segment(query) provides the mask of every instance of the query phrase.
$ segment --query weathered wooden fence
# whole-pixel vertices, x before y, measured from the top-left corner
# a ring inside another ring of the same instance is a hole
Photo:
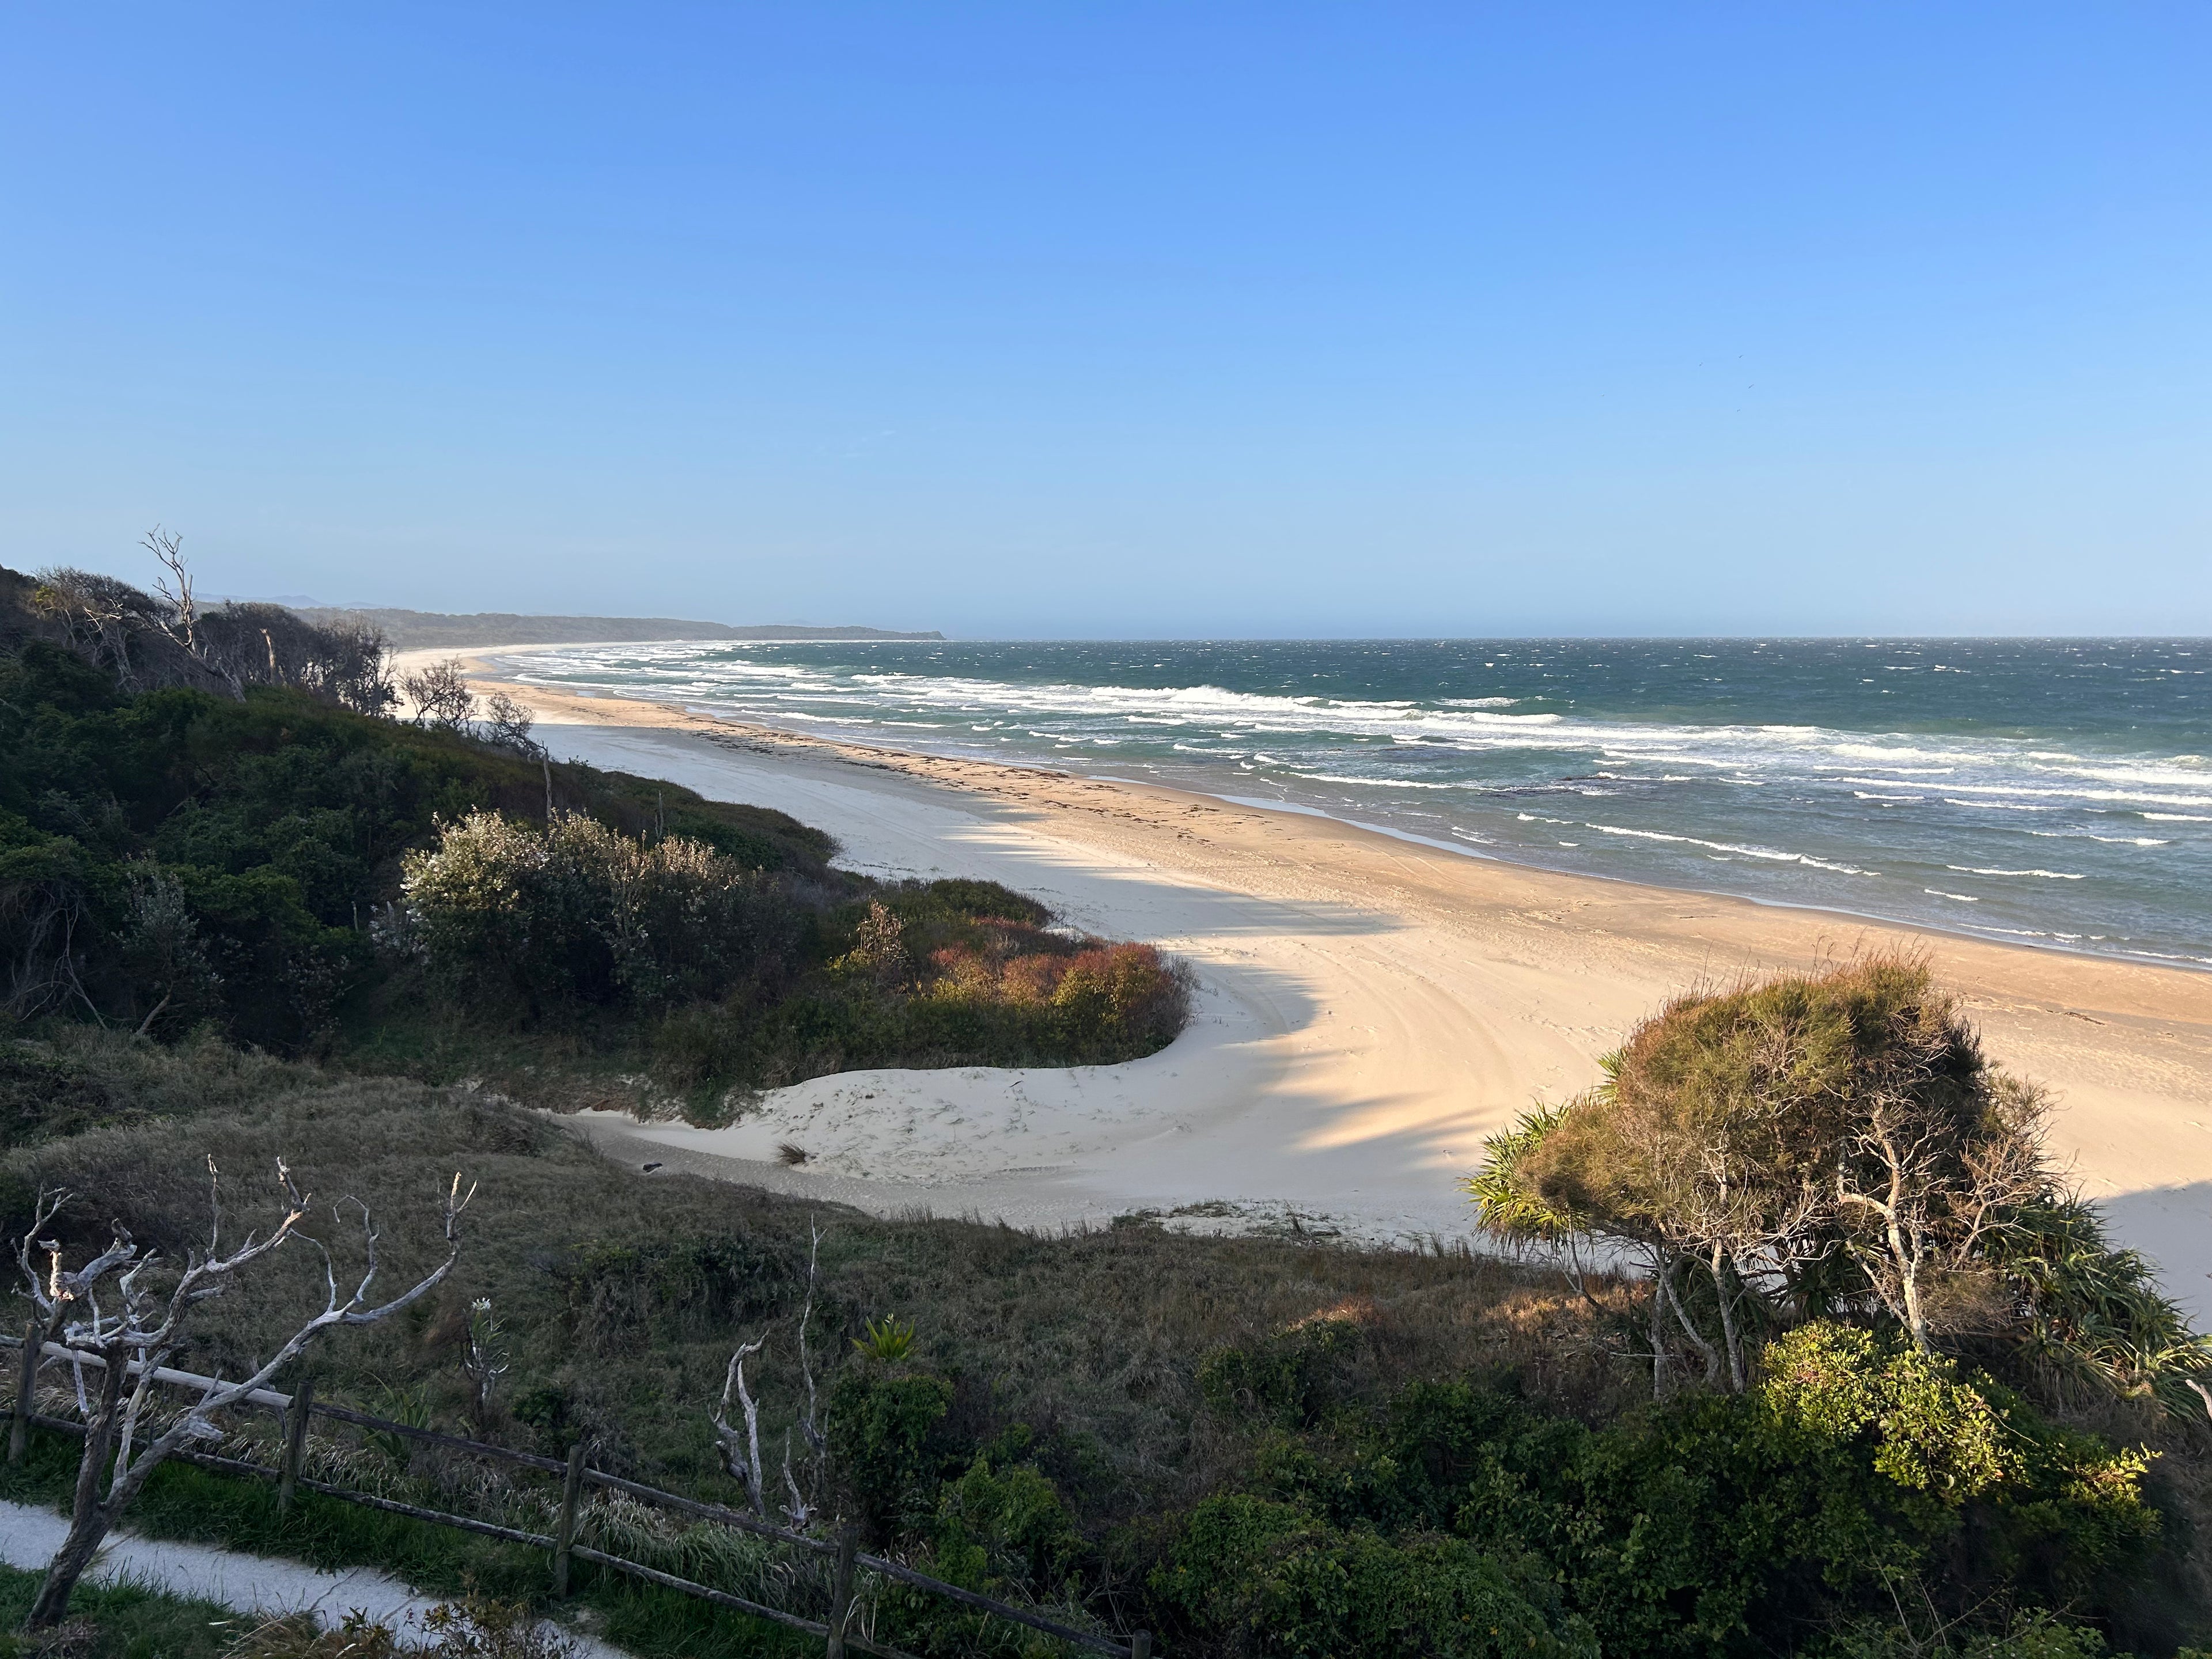
[[[554,1595],[566,1596],[572,1561],[588,1563],[823,1639],[829,1659],[855,1652],[901,1659],[914,1657],[848,1629],[856,1572],[863,1571],[953,1603],[1031,1628],[1093,1651],[1132,1659],[1151,1659],[1150,1633],[1139,1630],[1125,1640],[1100,1636],[858,1550],[856,1532],[848,1525],[835,1538],[815,1537],[721,1505],[687,1498],[592,1468],[580,1443],[563,1461],[457,1437],[313,1399],[312,1382],[303,1382],[294,1395],[263,1389],[245,1395],[243,1404],[279,1413],[285,1432],[278,1468],[182,1448],[171,1456],[198,1467],[276,1483],[280,1512],[289,1510],[299,1490],[459,1530],[548,1551]],[[577,1543],[574,1531],[585,1487],[599,1486],[684,1516],[771,1540],[832,1559],[830,1606],[826,1621],[811,1620]],[[562,1493],[555,1534],[549,1536],[306,1478],[301,1471],[309,1422],[314,1415],[378,1433],[393,1434],[451,1452],[519,1465],[562,1479]],[[10,1462],[20,1459],[25,1428],[32,1425],[82,1437],[84,1424],[33,1412],[36,1373],[50,1362],[104,1370],[103,1358],[47,1342],[35,1361],[27,1352],[20,1358],[10,1436]],[[153,1373],[155,1383],[205,1394],[216,1379],[159,1367]],[[24,1340],[0,1335],[0,1345],[24,1350]]]

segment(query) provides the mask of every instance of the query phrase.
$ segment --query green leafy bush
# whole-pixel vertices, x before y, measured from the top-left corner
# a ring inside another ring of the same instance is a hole
[[[1255,1659],[1329,1659],[1340,1655],[1407,1655],[1451,1659],[1528,1655],[1595,1659],[1601,1649],[1585,1624],[1560,1612],[1553,1589],[1534,1570],[1514,1572],[1466,1540],[1429,1534],[1389,1540],[1369,1530],[1331,1527],[1294,1506],[1248,1495],[1206,1498],[1190,1513],[1167,1563],[1152,1575],[1153,1594],[1230,1652]]]
[[[1217,1640],[1240,1631],[1241,1652],[1357,1651],[1381,1629],[1352,1599],[1327,1602],[1314,1585],[1387,1584],[1403,1549],[1445,1572],[1438,1538],[1487,1557],[1517,1586],[1529,1572],[1556,1587],[1569,1626],[1543,1601],[1533,1604],[1561,1640],[1586,1631],[1609,1653],[1682,1654],[1796,1646],[1826,1623],[1893,1612],[1891,1587],[1912,1585],[1954,1619],[1974,1613],[1992,1595],[2052,1607],[2074,1607],[2144,1557],[2159,1525],[2140,1488],[2147,1460],[2050,1424],[1994,1382],[1961,1376],[1954,1363],[1821,1321],[1767,1346],[1763,1379],[1744,1396],[1700,1395],[1595,1429],[1470,1382],[1418,1382],[1401,1391],[1383,1417],[1289,1411],[1305,1359],[1297,1346],[1221,1351],[1201,1369],[1209,1399],[1246,1421],[1263,1408],[1250,1494],[1206,1500],[1185,1517],[1154,1587]],[[1440,1635],[1392,1627],[1393,1652],[1453,1652]],[[1262,1632],[1308,1631],[1309,1648],[1266,1646]],[[1381,1607],[1418,1599],[1404,1586],[1376,1591]]]
[[[1073,1565],[1082,1542],[1069,1510],[1050,1480],[1035,1468],[1018,1462],[994,1468],[989,1455],[979,1455],[964,1473],[940,1486],[930,1542],[937,1572],[969,1589],[1025,1596],[1048,1595],[1058,1589]]]
[[[937,1431],[952,1405],[953,1389],[946,1380],[915,1370],[866,1364],[850,1366],[840,1375],[830,1397],[827,1437],[835,1466],[854,1499],[871,1537],[885,1540],[896,1534],[904,1521],[927,1510],[933,1499],[936,1479],[950,1449]]]

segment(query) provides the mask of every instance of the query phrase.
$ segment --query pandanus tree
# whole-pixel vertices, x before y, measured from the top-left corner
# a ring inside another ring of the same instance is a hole
[[[1678,1346],[1701,1359],[1707,1384],[1741,1392],[1759,1332],[1780,1322],[1856,1307],[1886,1311],[1923,1352],[1940,1327],[1986,1317],[1993,1300],[1992,1248],[2021,1210],[2055,1189],[2042,1146],[2043,1096],[1990,1065],[1957,1005],[1917,959],[1886,957],[1674,1000],[1638,1028],[1607,1064],[1605,1082],[1560,1106],[1540,1109],[1486,1143],[1484,1167],[1467,1183],[1486,1228],[1496,1237],[1638,1261],[1649,1276],[1655,1391],[1667,1393]]]
[[[189,1440],[215,1435],[214,1416],[268,1383],[325,1329],[374,1324],[420,1300],[449,1275],[460,1251],[459,1218],[474,1189],[464,1195],[458,1174],[442,1200],[443,1260],[397,1297],[376,1304],[370,1296],[380,1271],[378,1230],[365,1204],[345,1199],[332,1212],[341,1224],[354,1211],[364,1237],[362,1271],[349,1292],[343,1291],[331,1249],[302,1230],[311,1202],[282,1159],[276,1166],[280,1214],[270,1229],[226,1245],[222,1181],[212,1157],[208,1164],[211,1218],[204,1249],[192,1247],[178,1263],[137,1243],[118,1221],[106,1246],[73,1270],[64,1266],[64,1246],[48,1234],[73,1195],[43,1190],[16,1250],[18,1265],[36,1312],[35,1334],[98,1361],[99,1391],[87,1404],[84,1440],[68,1532],[51,1562],[26,1624],[32,1631],[60,1622],[76,1583],[110,1529],[158,1468]],[[177,1354],[198,1310],[287,1247],[310,1249],[321,1256],[326,1305],[298,1324],[250,1373],[234,1381],[217,1381],[138,1445],[155,1373]],[[23,1353],[25,1395],[40,1359],[35,1342]]]

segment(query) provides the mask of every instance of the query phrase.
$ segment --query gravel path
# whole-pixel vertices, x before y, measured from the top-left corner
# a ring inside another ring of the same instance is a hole
[[[325,1627],[335,1626],[351,1610],[360,1609],[379,1622],[403,1631],[436,1605],[389,1574],[371,1567],[329,1571],[292,1561],[233,1553],[199,1544],[150,1540],[119,1531],[112,1534],[86,1576],[88,1582],[124,1580],[218,1603],[243,1612],[312,1613]],[[0,1563],[23,1570],[42,1570],[66,1534],[66,1519],[51,1510],[0,1500]],[[594,1638],[563,1631],[579,1659],[628,1659],[622,1651]]]

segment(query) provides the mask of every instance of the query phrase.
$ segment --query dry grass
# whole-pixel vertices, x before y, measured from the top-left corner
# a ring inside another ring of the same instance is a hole
[[[1194,1238],[1143,1223],[1051,1238],[951,1218],[881,1219],[684,1176],[647,1177],[604,1160],[550,1120],[476,1092],[288,1067],[190,1114],[117,1122],[12,1152],[0,1166],[0,1212],[16,1224],[41,1182],[79,1193],[63,1224],[79,1250],[118,1217],[143,1237],[179,1251],[204,1233],[208,1154],[225,1170],[234,1226],[272,1212],[268,1173],[282,1154],[325,1200],[357,1195],[378,1213],[389,1281],[397,1283],[434,1260],[436,1197],[457,1170],[480,1184],[461,1267],[440,1299],[399,1322],[330,1339],[313,1358],[321,1392],[370,1404],[408,1389],[447,1424],[468,1421],[460,1361],[469,1300],[488,1296],[507,1330],[512,1360],[483,1429],[514,1443],[552,1447],[579,1431],[594,1436],[607,1465],[699,1491],[724,1485],[707,1421],[735,1342],[766,1333],[757,1376],[766,1443],[779,1444],[800,1399],[796,1334],[810,1223],[826,1227],[811,1343],[818,1367],[835,1374],[868,1319],[895,1312],[917,1324],[920,1358],[955,1381],[957,1425],[976,1440],[1025,1424],[1086,1519],[1101,1522],[1213,1486],[1246,1453],[1201,1411],[1194,1373],[1208,1351],[1278,1334],[1314,1316],[1358,1310],[1346,1376],[1353,1398],[1378,1401],[1413,1377],[1510,1370],[1533,1392],[1589,1413],[1632,1399],[1636,1387],[1600,1352],[1595,1313],[1546,1276],[1478,1255],[1352,1249],[1279,1239]],[[178,1363],[235,1373],[319,1295],[315,1258],[298,1250],[209,1310],[197,1348]],[[343,1266],[360,1258],[359,1223],[325,1214],[322,1230]],[[180,1053],[137,1062],[185,1070],[203,1062]]]

